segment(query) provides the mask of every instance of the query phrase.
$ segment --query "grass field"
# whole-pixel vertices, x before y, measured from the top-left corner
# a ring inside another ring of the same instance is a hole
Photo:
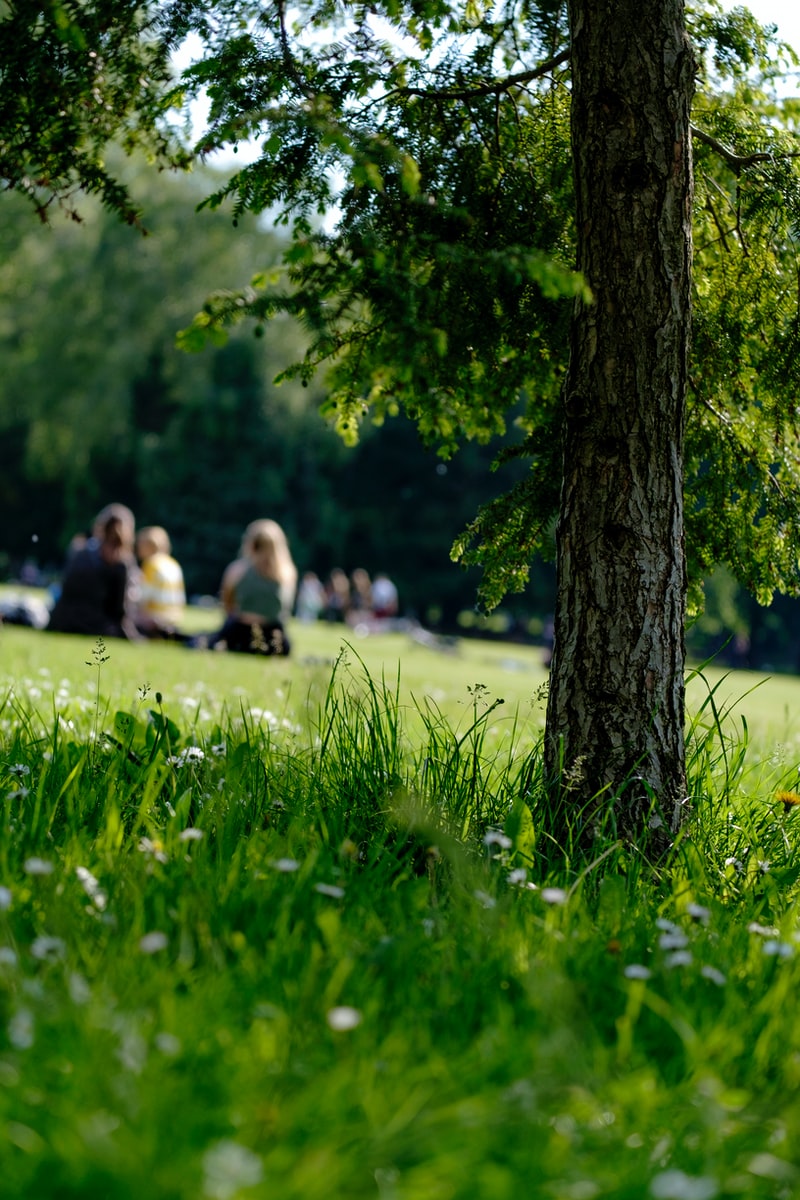
[[[545,1200],[792,1198],[800,1192],[800,1035],[794,1009],[800,982],[796,810],[775,794],[798,783],[798,680],[708,671],[690,683],[690,818],[670,862],[656,869],[611,836],[600,837],[590,858],[548,845],[540,833],[543,802],[537,751],[546,679],[537,649],[467,641],[443,649],[397,634],[342,642],[342,630],[297,626],[291,661],[260,661],[163,645],[107,644],[7,627],[0,629],[0,1169],[3,1200],[258,1199],[510,1200],[521,1193]]]

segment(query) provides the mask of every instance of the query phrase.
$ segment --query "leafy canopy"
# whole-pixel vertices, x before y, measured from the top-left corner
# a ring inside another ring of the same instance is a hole
[[[569,298],[587,294],[573,267],[575,240],[569,135],[570,81],[566,6],[556,0],[511,0],[489,6],[477,0],[385,0],[367,5],[336,0],[301,0],[297,4],[183,0],[164,6],[130,0],[53,0],[44,6],[0,2],[0,180],[25,193],[43,216],[55,202],[72,211],[76,190],[94,192],[129,221],[138,215],[124,188],[105,167],[104,148],[112,137],[129,149],[139,141],[161,161],[181,161],[168,122],[173,106],[203,92],[210,100],[210,120],[198,153],[254,140],[260,152],[205,202],[214,208],[231,202],[235,221],[245,212],[266,213],[292,235],[282,265],[256,273],[244,289],[213,293],[181,340],[195,349],[236,321],[290,313],[306,328],[309,350],[283,374],[306,382],[323,366],[329,394],[324,409],[351,442],[366,416],[379,423],[405,408],[426,440],[448,458],[465,438],[489,443],[513,424],[518,430],[517,455],[526,455],[530,471],[512,490],[481,510],[453,552],[485,567],[483,598],[490,605],[524,584],[532,554],[547,548],[561,483],[559,395],[568,355]],[[797,58],[743,8],[725,14],[715,1],[689,9],[688,22],[702,65],[694,113],[696,158],[694,348],[686,450],[689,572],[697,583],[715,562],[724,563],[765,602],[775,590],[799,590],[794,531],[800,517],[800,467],[797,450],[798,340],[798,101],[775,99],[775,82]],[[189,34],[199,35],[203,53],[176,87],[170,78],[169,53]]]
[[[105,164],[106,147],[113,141],[120,142],[128,153],[139,146],[164,165],[186,165],[188,158],[180,148],[167,119],[172,106],[181,100],[174,79],[169,42],[162,35],[158,4],[129,0],[0,0],[0,190],[17,190],[29,200],[44,221],[55,206],[78,218],[76,199],[80,193],[94,194],[130,224],[138,223],[138,212],[125,186]]]

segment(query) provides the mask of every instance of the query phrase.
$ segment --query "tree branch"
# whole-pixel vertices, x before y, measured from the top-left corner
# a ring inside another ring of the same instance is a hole
[[[777,153],[770,151],[755,152],[751,154],[742,156],[737,154],[712,135],[693,125],[691,125],[691,133],[693,137],[707,145],[720,155],[737,176],[743,169],[761,162],[768,162],[780,158],[795,158],[800,157],[800,151]]]
[[[472,87],[442,90],[407,87],[397,89],[390,95],[401,96],[415,96],[440,100],[467,100],[504,92],[541,78],[570,59],[570,49],[565,49],[531,70],[511,75],[503,79]]]

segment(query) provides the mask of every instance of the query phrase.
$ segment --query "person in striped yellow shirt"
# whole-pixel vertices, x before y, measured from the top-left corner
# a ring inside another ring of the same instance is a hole
[[[151,637],[174,637],[182,621],[186,602],[184,579],[181,566],[172,555],[170,539],[165,529],[159,526],[148,526],[137,531],[136,550],[141,567],[140,593],[138,602],[137,625],[142,633]]]

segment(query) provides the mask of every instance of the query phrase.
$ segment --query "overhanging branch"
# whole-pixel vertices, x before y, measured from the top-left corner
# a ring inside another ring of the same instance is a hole
[[[712,135],[693,125],[690,127],[692,136],[712,149],[730,166],[734,173],[738,175],[740,171],[758,163],[800,157],[800,151],[778,153],[771,151],[754,152],[748,155],[738,155]]]
[[[544,77],[570,59],[570,49],[565,49],[533,69],[508,76],[502,79],[471,87],[444,90],[409,87],[400,88],[393,91],[392,96],[412,96],[440,100],[468,100],[494,94],[499,94]]]

